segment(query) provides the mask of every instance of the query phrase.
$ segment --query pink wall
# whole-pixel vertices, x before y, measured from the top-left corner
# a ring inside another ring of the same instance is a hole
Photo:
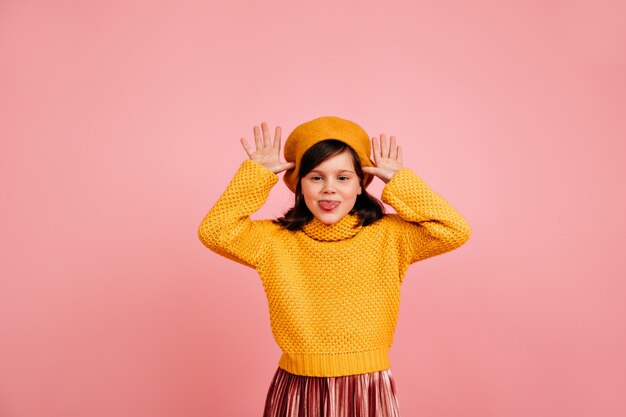
[[[523,1],[355,2],[319,1],[306,6],[289,2],[197,2],[109,1],[105,2],[4,0],[0,5],[0,224],[0,415],[8,417],[181,417],[259,415],[280,353],[271,336],[265,298],[256,272],[211,253],[196,239],[197,226],[246,156],[238,138],[251,138],[253,124],[281,124],[285,137],[297,124],[325,114],[354,119],[372,135],[393,133],[404,147],[404,162],[464,214],[474,229],[471,241],[456,251],[411,266],[404,284],[401,312],[391,359],[403,416],[524,417],[614,417],[626,415],[626,292],[624,244],[625,223],[626,47],[625,2],[615,1]],[[281,181],[255,218],[274,217],[290,206],[290,195]],[[378,179],[371,189],[378,194],[382,188]]]

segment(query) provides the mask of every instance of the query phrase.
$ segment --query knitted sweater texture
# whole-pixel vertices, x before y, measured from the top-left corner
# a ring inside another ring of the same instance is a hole
[[[423,180],[406,167],[398,171],[384,187],[381,199],[396,210],[369,226],[357,226],[358,216],[348,214],[335,224],[327,225],[314,218],[299,231],[289,231],[269,220],[252,220],[249,216],[263,206],[278,179],[277,175],[257,162],[248,159],[243,162],[223,193],[202,221],[197,232],[201,242],[212,251],[256,270],[261,278],[268,302],[271,328],[276,341],[283,352],[278,365],[287,371],[299,375],[331,377],[373,372],[390,368],[389,356],[399,311],[401,285],[409,264],[456,249],[469,239],[471,232],[468,222],[442,197],[428,187]]]

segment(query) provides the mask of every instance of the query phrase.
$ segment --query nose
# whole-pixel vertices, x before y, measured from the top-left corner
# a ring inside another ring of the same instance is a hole
[[[324,183],[322,191],[324,193],[334,193],[334,185],[332,179],[328,179],[324,181]]]

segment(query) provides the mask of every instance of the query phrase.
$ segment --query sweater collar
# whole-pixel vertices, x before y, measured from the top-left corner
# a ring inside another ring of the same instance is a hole
[[[302,227],[304,233],[313,239],[320,241],[337,241],[350,238],[357,234],[362,228],[364,226],[357,226],[359,219],[358,214],[349,214],[349,213],[337,222],[331,225],[324,224],[315,217],[308,223]]]

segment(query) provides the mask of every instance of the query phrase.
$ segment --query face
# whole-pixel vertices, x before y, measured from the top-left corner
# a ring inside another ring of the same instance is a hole
[[[359,178],[356,173],[350,152],[346,150],[341,153],[324,161],[301,179],[301,189],[307,207],[318,220],[325,224],[334,224],[344,217],[354,206],[357,197],[362,191]]]

